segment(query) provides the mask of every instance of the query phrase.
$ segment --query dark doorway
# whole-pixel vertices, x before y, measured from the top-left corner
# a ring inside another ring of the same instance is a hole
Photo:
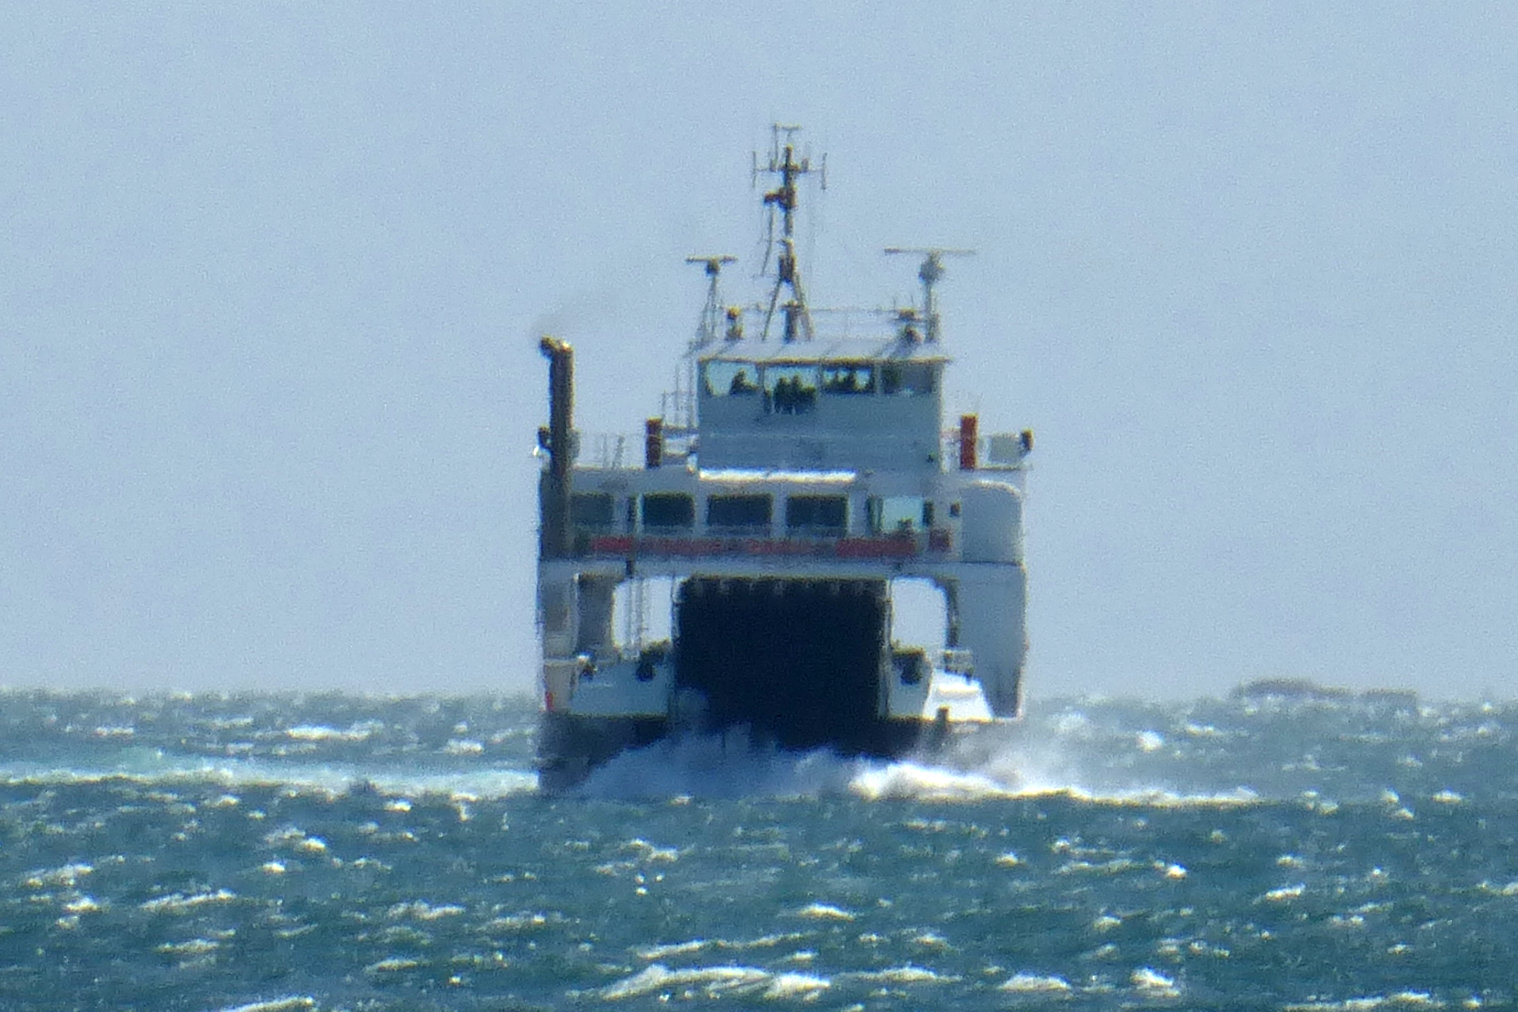
[[[680,687],[698,689],[706,696],[708,720],[714,729],[747,724],[760,739],[770,739],[786,748],[834,747],[846,752],[872,749],[879,728],[880,668],[886,630],[886,598],[884,581],[691,578],[682,585],[677,617],[676,681]]]

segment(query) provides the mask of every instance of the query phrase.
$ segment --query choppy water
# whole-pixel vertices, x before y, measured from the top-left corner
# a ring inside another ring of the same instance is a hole
[[[849,762],[825,755],[750,757],[705,741],[620,759],[572,799],[539,797],[531,765],[534,707],[524,700],[234,696],[148,697],[0,693],[0,1007],[194,1009],[662,1008],[666,1005],[837,1009],[1224,1008],[1325,1009],[1515,1007],[1518,995],[1518,704],[1431,706],[1416,712],[1358,702],[1041,702],[1016,734],[946,764]]]

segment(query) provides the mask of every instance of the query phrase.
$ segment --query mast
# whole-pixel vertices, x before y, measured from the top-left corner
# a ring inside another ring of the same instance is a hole
[[[719,276],[724,265],[736,262],[736,257],[729,255],[688,255],[684,261],[689,264],[703,264],[708,281],[707,297],[696,338],[691,350],[713,342],[717,336],[723,315],[719,291]]]
[[[924,256],[917,275],[923,286],[923,300],[922,313],[926,326],[925,342],[936,343],[938,339],[940,319],[934,286],[944,275],[945,271],[942,261],[943,256],[972,256],[975,251],[970,249],[939,247],[888,247],[883,251],[887,254],[915,254]]]
[[[702,264],[708,280],[706,300],[696,332],[688,344],[683,361],[675,376],[675,389],[672,396],[666,395],[666,414],[672,414],[673,432],[686,436],[690,436],[696,425],[695,400],[697,357],[702,348],[717,340],[724,317],[720,296],[719,276],[724,265],[736,262],[736,257],[724,254],[711,255],[688,255],[684,260],[689,264]]]
[[[549,391],[550,425],[538,429],[539,446],[549,454],[549,466],[540,474],[540,561],[569,556],[572,539],[570,509],[575,436],[573,430],[573,350],[569,343],[550,336],[543,336],[538,347],[549,360]]]
[[[771,321],[778,302],[783,316],[783,340],[787,343],[795,341],[799,333],[811,341],[813,332],[795,249],[794,236],[794,217],[798,202],[797,179],[814,172],[819,174],[822,189],[826,189],[826,162],[825,155],[817,169],[813,169],[809,157],[796,160],[793,137],[800,129],[799,125],[772,124],[772,147],[766,165],[760,166],[755,155],[753,172],[756,180],[760,172],[780,176],[780,186],[764,194],[763,202],[770,210],[768,233],[771,244],[778,244],[776,275],[765,316],[761,339],[767,339]],[[781,223],[781,235],[777,240],[774,236],[775,216],[778,209]],[[789,298],[779,303],[782,288],[787,289]]]

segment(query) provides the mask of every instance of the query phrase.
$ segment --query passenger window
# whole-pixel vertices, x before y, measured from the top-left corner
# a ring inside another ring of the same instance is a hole
[[[767,530],[771,522],[772,508],[772,498],[768,495],[751,494],[747,495],[713,495],[707,499],[706,525],[710,529]]]
[[[758,394],[759,388],[759,369],[755,364],[747,362],[717,361],[710,361],[705,364],[703,372],[706,396],[717,397]]]
[[[642,498],[643,525],[645,529],[658,529],[691,528],[694,522],[694,502],[691,495],[680,493],[646,493]]]
[[[607,529],[613,526],[614,508],[613,497],[607,493],[574,493],[571,497],[570,511],[572,524],[576,527],[597,528]]]
[[[935,388],[936,366],[930,363],[910,362],[894,362],[885,365],[882,370],[882,387],[884,395],[917,396],[931,394]]]
[[[777,414],[800,414],[809,412],[815,408],[817,392],[817,370],[810,366],[798,366],[770,365],[764,371],[765,410]]]
[[[804,495],[789,497],[786,506],[786,523],[788,529],[795,532],[825,535],[841,535],[846,529],[847,499],[843,496],[826,496]]]
[[[822,370],[822,392],[826,394],[872,394],[874,390],[874,370],[871,365],[862,363],[826,365]]]

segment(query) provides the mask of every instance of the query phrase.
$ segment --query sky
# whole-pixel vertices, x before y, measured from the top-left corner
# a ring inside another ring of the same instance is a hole
[[[776,120],[801,124],[812,155],[827,154],[828,190],[804,190],[801,252],[812,304],[881,307],[915,297],[915,263],[880,255],[890,244],[971,247],[940,285],[952,411],[978,410],[983,430],[1037,432],[1027,507],[1031,700],[1080,694],[1199,697],[1267,676],[1414,689],[1441,698],[1512,697],[1518,689],[1518,131],[1518,7],[1500,4],[1009,4],[753,4],[6,4],[0,65],[0,685],[155,690],[531,691],[534,684],[535,429],[545,420],[546,369],[535,342],[550,331],[577,347],[577,423],[587,431],[635,432],[669,386],[705,293],[687,254],[733,253],[728,296],[755,299],[762,221],[749,167]]]

